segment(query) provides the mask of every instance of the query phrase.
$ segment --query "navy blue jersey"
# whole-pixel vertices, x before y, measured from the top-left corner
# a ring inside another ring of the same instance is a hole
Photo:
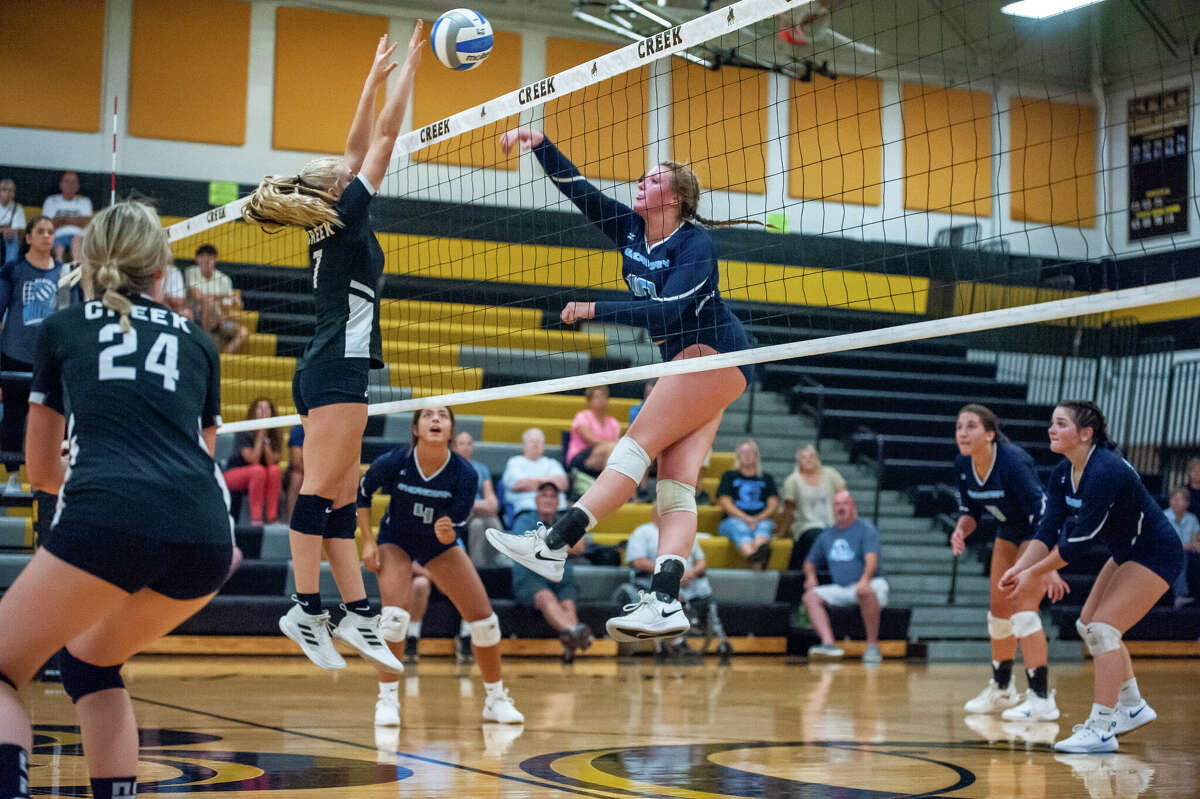
[[[1113,450],[1094,447],[1077,486],[1073,483],[1071,462],[1065,458],[1052,472],[1047,489],[1047,508],[1035,536],[1049,548],[1058,546],[1061,557],[1069,563],[1097,543],[1104,543],[1118,564],[1127,560],[1140,537],[1149,540],[1172,540],[1178,550],[1178,540],[1165,515],[1143,485],[1137,471]]]
[[[58,281],[62,272],[62,264],[54,260],[50,269],[42,269],[33,265],[26,258],[16,262],[0,267],[0,317],[3,321],[3,332],[0,336],[0,348],[7,357],[32,364],[35,354],[39,325],[58,309]]]
[[[546,138],[532,150],[551,180],[622,253],[622,274],[635,300],[595,302],[595,320],[645,328],[660,349],[663,359],[669,361],[687,347],[701,342],[723,353],[750,347],[741,323],[725,305],[719,293],[719,272],[711,238],[705,229],[685,221],[664,240],[648,248],[644,221],[634,210],[605,195],[582,177],[576,167]]]
[[[455,453],[448,453],[448,459],[442,467],[428,477],[422,473],[413,448],[405,445],[394,448],[374,460],[360,481],[357,504],[361,508],[370,507],[372,494],[381,489],[391,495],[387,513],[392,534],[397,537],[426,535],[434,537],[434,522],[443,516],[449,517],[460,537],[470,516],[477,489],[478,475],[471,463]]]
[[[1000,524],[1025,538],[1032,536],[1045,510],[1046,502],[1045,492],[1036,475],[1034,461],[1024,450],[1010,443],[1001,442],[996,445],[994,462],[989,472],[980,480],[970,456],[958,455],[955,461],[960,497],[960,511],[979,522],[985,512],[990,513]]]
[[[369,358],[371,368],[383,368],[377,285],[384,268],[384,255],[371,227],[368,208],[375,191],[360,174],[348,185],[334,207],[343,226],[324,223],[307,231],[312,268],[316,319],[315,331],[299,360],[298,369],[317,362],[353,358]]]

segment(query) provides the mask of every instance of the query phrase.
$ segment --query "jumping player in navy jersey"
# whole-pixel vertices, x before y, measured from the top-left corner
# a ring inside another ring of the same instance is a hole
[[[471,463],[448,449],[454,434],[454,413],[447,407],[435,407],[413,412],[411,444],[393,449],[375,460],[360,481],[358,493],[358,523],[363,541],[362,558],[367,569],[377,572],[383,604],[381,633],[398,657],[402,655],[410,615],[403,608],[408,604],[413,562],[425,567],[434,584],[449,598],[469,626],[473,651],[483,676],[486,693],[483,715],[484,721],[519,724],[523,722],[501,680],[500,626],[480,577],[460,541],[467,524],[478,488],[478,475]],[[397,676],[381,671],[374,723],[378,726],[400,726]],[[371,497],[380,488],[391,494],[388,509],[379,527],[378,543],[371,530]]]
[[[375,96],[396,64],[389,60],[397,47],[382,36],[358,104],[343,157],[314,159],[297,176],[265,178],[250,196],[242,214],[247,221],[268,226],[300,226],[306,228],[312,267],[316,318],[315,331],[299,360],[293,381],[293,398],[304,428],[303,457],[306,469],[290,521],[290,542],[296,588],[296,604],[280,621],[280,627],[318,667],[341,670],[346,664],[331,642],[328,613],[322,610],[319,583],[322,549],[327,556],[347,613],[332,632],[382,669],[399,673],[404,668],[379,637],[379,616],[373,613],[363,581],[355,540],[355,497],[367,411],[369,369],[383,368],[377,289],[385,258],[371,226],[368,207],[387,170],[422,51],[422,22],[417,21],[404,64],[378,118],[374,120]]]
[[[119,672],[123,663],[147,644],[170,631],[206,604],[226,578],[234,550],[227,491],[212,455],[220,414],[219,356],[208,335],[161,303],[164,270],[172,259],[165,232],[152,208],[122,201],[93,217],[82,242],[84,283],[102,297],[51,315],[42,323],[34,361],[26,442],[27,471],[35,488],[60,495],[50,533],[0,602],[0,797],[29,797],[26,762],[32,742],[30,724],[16,692],[54,652],[65,646],[59,658],[63,688],[75,704],[94,797],[135,796],[139,737],[132,704]],[[69,450],[65,464],[61,446],[65,438]]]
[[[624,438],[618,441],[602,474],[574,507],[548,530],[541,526],[518,537],[493,528],[486,531],[491,544],[515,560],[551,580],[561,580],[568,549],[602,518],[620,508],[635,492],[654,458],[658,458],[657,505],[661,515],[659,549],[650,591],[607,624],[609,635],[620,641],[679,636],[689,627],[676,596],[697,529],[695,486],[726,407],[742,393],[752,375],[752,367],[727,367],[689,374],[663,376]],[[717,258],[705,227],[732,223],[707,221],[697,214],[700,186],[691,169],[673,162],[660,163],[639,180],[633,209],[599,192],[541,132],[518,128],[504,134],[499,142],[505,154],[516,146],[531,149],[549,178],[623,254],[622,274],[634,298],[626,301],[569,302],[559,315],[565,324],[589,319],[645,327],[667,361],[745,349],[749,346],[744,329],[719,295]]]
[[[1048,690],[1048,648],[1038,608],[1047,591],[1055,602],[1070,590],[1056,572],[1049,573],[1044,584],[1031,585],[1029,593],[1013,598],[998,589],[997,581],[1013,564],[1028,545],[1045,510],[1045,495],[1031,457],[1001,434],[996,416],[988,407],[971,403],[960,409],[956,424],[956,442],[960,452],[955,461],[962,513],[950,540],[955,557],[965,551],[965,539],[972,534],[986,512],[998,522],[991,564],[990,606],[987,621],[992,650],[993,677],[981,693],[963,706],[968,713],[983,714],[1001,711],[1004,719],[1015,721],[1053,721],[1059,717],[1053,693]],[[1019,641],[1029,687],[1023,702],[1012,683],[1012,668]]]
[[[1156,713],[1140,695],[1123,635],[1153,607],[1183,569],[1182,546],[1166,516],[1146,490],[1137,472],[1111,446],[1102,412],[1090,401],[1065,401],[1055,407],[1049,430],[1051,449],[1066,456],[1050,475],[1047,491],[1047,509],[1038,526],[1036,537],[1014,565],[1001,577],[1000,587],[1014,597],[1041,583],[1046,574],[1067,565],[1098,543],[1104,545],[1111,555],[1096,578],[1076,626],[1093,657],[1094,701],[1088,720],[1076,726],[1071,736],[1054,744],[1055,750],[1073,753],[1100,753],[1118,750],[1116,737],[1156,719]]]

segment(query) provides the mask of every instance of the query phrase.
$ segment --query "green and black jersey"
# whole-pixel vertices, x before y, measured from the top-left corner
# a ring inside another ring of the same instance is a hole
[[[344,191],[335,206],[343,227],[325,223],[307,231],[313,275],[316,320],[315,333],[308,343],[297,365],[300,370],[315,363],[354,358],[367,358],[372,369],[383,368],[377,287],[384,268],[384,255],[371,227],[368,208],[375,190],[360,174]]]
[[[227,491],[219,470],[204,445],[200,431],[220,424],[220,360],[212,340],[199,328],[166,307],[144,297],[132,297],[131,332],[122,332],[118,315],[95,300],[55,313],[42,323],[37,345],[30,399],[67,417],[69,467],[55,520],[158,539],[196,544],[229,542],[232,536]]]

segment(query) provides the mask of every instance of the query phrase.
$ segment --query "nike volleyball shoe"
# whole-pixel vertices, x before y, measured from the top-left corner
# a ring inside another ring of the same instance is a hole
[[[661,638],[671,638],[684,634],[691,628],[679,600],[673,598],[666,601],[658,592],[639,591],[639,601],[623,607],[624,615],[611,618],[606,622],[606,628],[610,637],[619,642],[631,642]]]
[[[495,528],[488,528],[484,534],[495,549],[534,572],[553,582],[560,582],[563,578],[567,552],[567,547],[552,549],[546,545],[546,538],[549,531],[540,521],[535,528],[522,534],[511,534]]]

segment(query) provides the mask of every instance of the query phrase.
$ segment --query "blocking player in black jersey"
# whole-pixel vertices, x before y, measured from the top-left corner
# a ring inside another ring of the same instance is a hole
[[[448,407],[435,407],[413,412],[411,444],[392,449],[375,460],[360,481],[358,496],[358,524],[363,540],[362,558],[367,568],[377,573],[383,604],[381,634],[401,657],[410,616],[403,608],[408,604],[413,562],[423,565],[435,585],[450,599],[468,625],[475,657],[483,676],[486,693],[483,715],[484,721],[519,724],[525,719],[515,707],[501,680],[500,626],[482,582],[460,540],[469,519],[478,488],[478,475],[471,463],[448,449],[454,435],[454,414]],[[381,671],[374,723],[379,726],[400,725],[397,677]],[[391,494],[388,510],[380,524],[377,543],[371,529],[371,497],[380,488]]]
[[[170,631],[208,602],[227,576],[234,548],[227,490],[211,455],[220,418],[219,356],[207,334],[160,302],[164,268],[172,262],[166,235],[155,212],[143,204],[123,201],[94,216],[82,240],[84,280],[100,297],[55,314],[43,322],[37,344],[26,440],[27,469],[34,487],[60,495],[50,533],[0,602],[0,797],[29,797],[26,766],[32,730],[14,689],[28,682],[40,665],[59,649],[63,688],[74,702],[95,797],[135,796],[138,735],[132,705],[119,672],[123,663],[146,644]]]
[[[1055,750],[1072,753],[1104,753],[1118,750],[1116,737],[1155,720],[1156,714],[1140,694],[1123,634],[1150,611],[1183,569],[1182,545],[1165,515],[1143,485],[1137,471],[1122,458],[1108,438],[1106,420],[1099,408],[1090,401],[1063,401],[1054,409],[1049,430],[1051,450],[1066,456],[1051,474],[1047,487],[1047,509],[1028,548],[999,581],[1000,588],[1015,597],[1041,582],[1047,573],[1063,568],[1099,542],[1111,555],[1098,574],[1075,625],[1093,657],[1094,697],[1091,712],[1083,724],[1075,725],[1072,736],[1054,744]]]
[[[289,525],[297,604],[280,621],[280,627],[317,665],[327,669],[342,669],[346,664],[331,643],[329,615],[322,609],[319,584],[322,549],[327,556],[347,613],[332,632],[382,669],[398,673],[404,668],[379,637],[379,616],[373,613],[363,581],[355,540],[355,497],[367,410],[369,369],[383,368],[377,291],[385,260],[372,228],[367,207],[386,173],[422,52],[422,23],[418,20],[409,44],[406,60],[378,118],[374,118],[375,96],[396,64],[390,60],[396,48],[382,36],[355,113],[343,158],[315,158],[293,177],[267,176],[250,196],[242,214],[248,221],[269,226],[300,226],[307,229],[316,313],[315,331],[298,362],[293,382],[293,398],[304,428],[303,458],[306,469]]]
[[[987,406],[972,403],[961,408],[956,421],[956,442],[960,452],[954,463],[959,489],[961,514],[951,537],[952,552],[958,557],[965,549],[965,539],[974,532],[985,512],[998,522],[991,562],[990,605],[987,621],[992,650],[993,677],[980,694],[963,705],[967,713],[984,714],[999,711],[1009,721],[1054,721],[1060,715],[1048,686],[1048,647],[1038,608],[1047,591],[1055,602],[1070,590],[1056,572],[1050,572],[1043,583],[1031,584],[1026,592],[1013,598],[998,589],[997,581],[1026,549],[1045,510],[1046,498],[1031,457],[1001,434],[997,417]],[[1025,700],[1021,700],[1012,682],[1012,669],[1019,641],[1029,686]]]

